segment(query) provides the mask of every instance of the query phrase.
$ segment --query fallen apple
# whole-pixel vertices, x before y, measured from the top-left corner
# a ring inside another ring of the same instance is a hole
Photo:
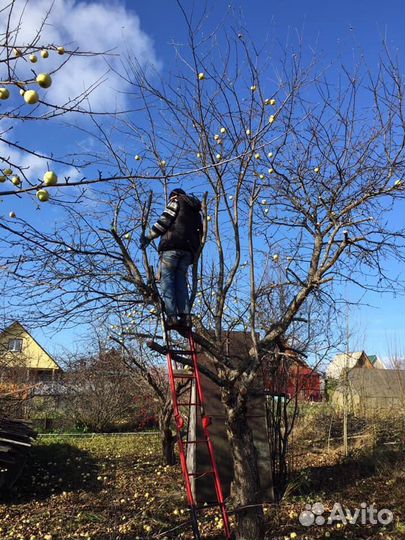
[[[43,176],[43,183],[47,186],[52,186],[57,184],[58,178],[55,172],[51,171],[47,171]]]
[[[41,202],[45,202],[49,200],[49,193],[48,191],[44,189],[41,189],[37,191],[36,195],[37,199]]]
[[[52,83],[52,79],[50,75],[46,73],[40,73],[36,78],[37,83],[43,88],[48,88],[50,87]]]
[[[26,103],[32,105],[38,103],[39,99],[39,97],[38,93],[34,90],[27,90],[29,91],[25,91],[23,96]]]
[[[3,87],[1,88],[0,89],[0,98],[1,100],[5,100],[9,98],[10,94],[8,89]]]

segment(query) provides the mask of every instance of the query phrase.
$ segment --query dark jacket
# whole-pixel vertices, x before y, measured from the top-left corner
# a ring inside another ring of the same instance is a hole
[[[194,195],[177,195],[176,199],[178,204],[178,208],[175,216],[171,224],[161,238],[158,249],[159,252],[174,250],[183,250],[190,251],[194,256],[197,252],[201,244],[202,230],[201,203]]]

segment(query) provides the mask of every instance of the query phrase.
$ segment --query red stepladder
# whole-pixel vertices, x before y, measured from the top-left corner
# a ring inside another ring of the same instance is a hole
[[[216,496],[216,502],[208,506],[212,507],[217,506],[220,510],[222,517],[224,533],[226,540],[230,540],[231,534],[228,512],[225,503],[218,470],[215,458],[213,443],[210,437],[209,429],[212,419],[205,413],[204,398],[198,362],[198,355],[193,335],[191,328],[171,328],[167,326],[164,312],[162,318],[163,333],[166,346],[166,355],[176,429],[180,463],[185,484],[187,499],[190,511],[193,532],[195,540],[201,540],[201,535],[199,530],[198,513],[206,507],[198,506],[193,491],[191,480],[211,475],[213,479]],[[209,470],[199,471],[195,470],[190,472],[187,460],[187,453],[191,445],[204,444],[208,451],[210,466]],[[201,428],[202,438],[194,437],[190,439],[190,433],[187,424],[192,415],[201,422]],[[187,342],[186,348],[180,348],[172,343],[172,332],[179,329]],[[181,361],[181,358],[187,361],[184,365]],[[188,395],[188,399],[184,401],[184,395]]]

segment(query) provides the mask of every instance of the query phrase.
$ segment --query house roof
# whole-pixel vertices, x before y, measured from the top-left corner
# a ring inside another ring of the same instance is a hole
[[[370,361],[376,369],[386,369],[386,367],[383,361],[376,355],[367,355]]]
[[[328,366],[326,371],[327,377],[334,378],[338,378],[341,374],[344,369],[348,369],[350,370],[355,367],[358,362],[363,355],[367,356],[364,351],[355,351],[357,352],[352,352],[340,354],[335,355],[335,356],[332,360]]]
[[[52,356],[52,355],[47,352],[42,346],[21,323],[17,320],[16,320],[0,332],[0,336],[4,335],[15,327],[19,327],[23,332],[29,335],[29,336],[32,340],[39,348],[44,354],[48,356],[51,361],[55,364],[60,371],[63,371],[59,364],[56,361]],[[34,366],[27,366],[30,367],[36,367]],[[44,369],[46,368],[42,368],[40,369]]]
[[[405,395],[405,370],[379,369],[373,369],[355,368],[349,372],[348,377],[351,391],[356,393],[364,398],[368,397],[390,399],[395,398],[404,399]]]

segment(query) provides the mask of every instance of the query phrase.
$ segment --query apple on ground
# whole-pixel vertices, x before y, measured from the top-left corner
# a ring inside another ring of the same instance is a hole
[[[57,184],[58,178],[55,172],[51,171],[47,171],[43,176],[43,181],[46,186],[52,186]]]

